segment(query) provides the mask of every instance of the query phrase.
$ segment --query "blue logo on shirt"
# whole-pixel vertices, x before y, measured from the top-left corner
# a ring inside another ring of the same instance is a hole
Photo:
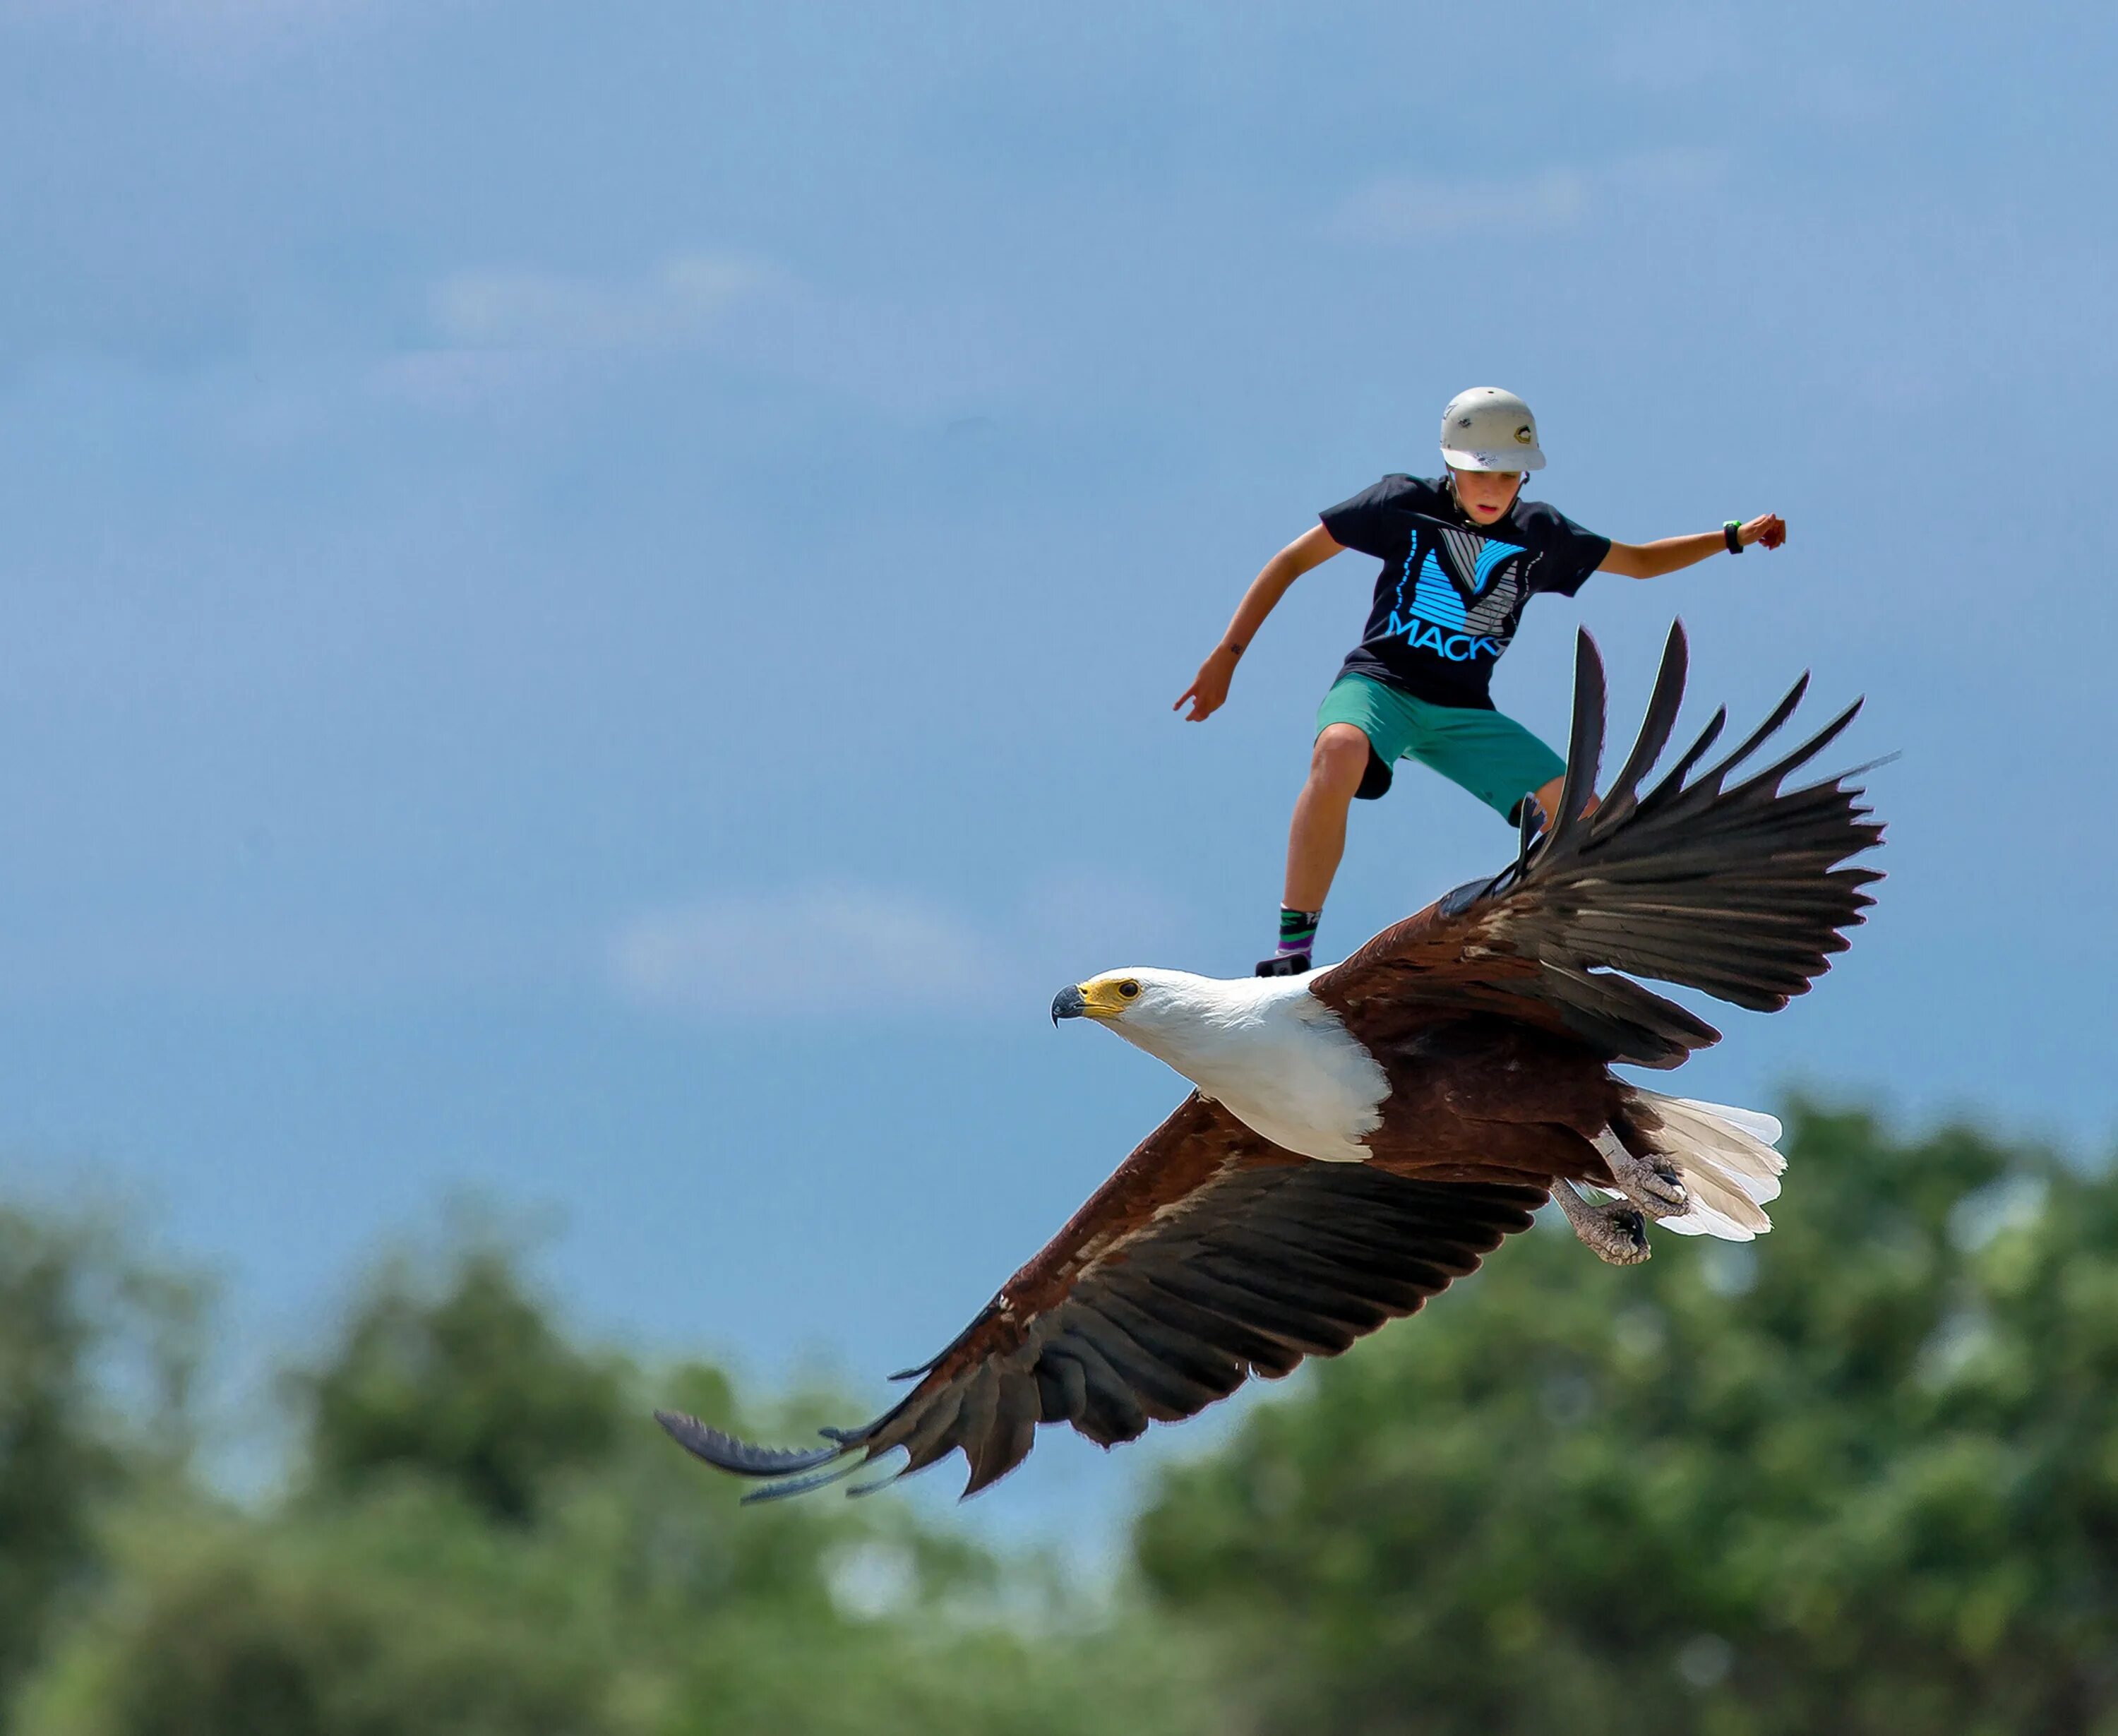
[[[1421,557],[1417,545],[1408,553],[1389,620],[1388,632],[1454,663],[1482,656],[1497,659],[1512,638],[1507,629],[1520,595],[1510,561],[1527,552],[1523,547],[1445,530]],[[1409,600],[1405,598],[1406,581],[1413,579],[1414,560],[1419,562]],[[1454,578],[1442,564],[1443,558],[1459,572]]]

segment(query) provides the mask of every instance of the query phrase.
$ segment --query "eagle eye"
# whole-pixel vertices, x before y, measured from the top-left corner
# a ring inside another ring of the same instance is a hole
[[[1121,998],[1128,1000],[1138,997],[1142,987],[1137,980],[1127,979],[1117,984],[1117,991]]]

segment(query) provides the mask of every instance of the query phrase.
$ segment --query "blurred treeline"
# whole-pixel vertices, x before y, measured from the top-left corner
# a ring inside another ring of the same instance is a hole
[[[212,1322],[197,1286],[147,1265],[118,1233],[0,1207],[0,1726],[7,1736],[363,1736],[961,1732],[1523,1733],[2118,1733],[2118,1180],[1959,1127],[1908,1142],[1862,1114],[1797,1109],[1776,1234],[1751,1248],[1661,1238],[1648,1267],[1613,1271],[1547,1226],[1505,1246],[1478,1278],[1253,1410],[1228,1444],[1158,1474],[1117,1586],[1071,1587],[1044,1561],[999,1557],[889,1496],[738,1509],[732,1488],[664,1442],[645,1414],[663,1401],[780,1434],[848,1410],[809,1394],[757,1406],[707,1366],[648,1370],[575,1334],[504,1243],[470,1237],[439,1261],[387,1262],[356,1296],[335,1341],[283,1380],[295,1446],[279,1493],[238,1504],[212,1492],[196,1465],[193,1373]]]

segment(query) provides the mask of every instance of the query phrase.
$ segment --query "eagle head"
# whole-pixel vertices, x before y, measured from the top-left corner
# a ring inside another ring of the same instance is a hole
[[[1062,1018],[1086,1017],[1105,1021],[1118,1021],[1149,992],[1144,972],[1114,970],[1061,989],[1052,1002],[1052,1016],[1055,1025]]]
[[[1307,984],[1297,978],[1210,979],[1176,970],[1137,967],[1105,972],[1060,990],[1051,1005],[1052,1020],[1087,1018],[1167,1064],[1213,1095],[1228,1083],[1231,1068],[1251,1065],[1260,1033],[1270,1048],[1291,1000],[1308,998]]]
[[[1167,1026],[1186,1027],[1212,1012],[1212,990],[1223,986],[1183,972],[1145,968],[1133,968],[1106,972],[1060,990],[1051,1005],[1052,1019],[1087,1018],[1105,1024],[1134,1042],[1144,1041],[1149,1032]]]

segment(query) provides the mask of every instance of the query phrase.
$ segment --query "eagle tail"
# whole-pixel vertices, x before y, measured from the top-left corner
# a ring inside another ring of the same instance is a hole
[[[1786,1160],[1773,1146],[1783,1132],[1778,1120],[1760,1112],[1674,1097],[1635,1086],[1627,1092],[1625,1109],[1631,1131],[1652,1150],[1675,1162],[1690,1198],[1691,1208],[1681,1215],[1659,1219],[1658,1227],[1687,1235],[1708,1234],[1726,1240],[1748,1241],[1772,1228],[1763,1206],[1778,1195]]]

